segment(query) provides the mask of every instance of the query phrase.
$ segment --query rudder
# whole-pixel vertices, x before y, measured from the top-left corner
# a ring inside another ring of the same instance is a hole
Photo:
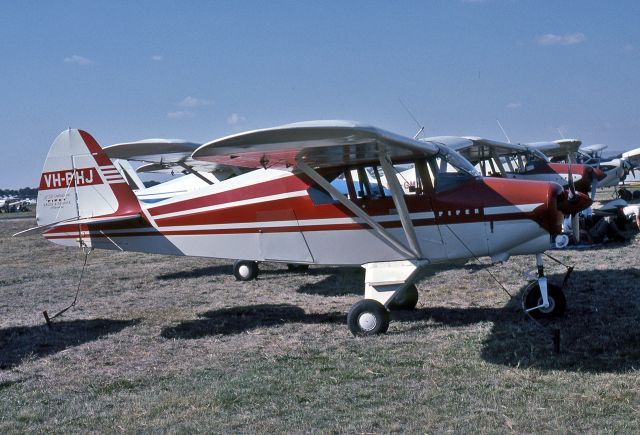
[[[76,129],[69,129],[64,131],[56,138],[51,146],[41,175],[36,210],[37,225],[45,225],[70,219],[103,216],[116,216],[140,212],[140,206],[137,198],[103,150],[89,133]]]

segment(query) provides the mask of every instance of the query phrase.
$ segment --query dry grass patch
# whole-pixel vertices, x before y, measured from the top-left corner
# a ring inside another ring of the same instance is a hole
[[[53,245],[36,236],[11,240],[9,235],[32,224],[27,221],[5,220],[0,221],[0,396],[0,432],[93,431],[332,432],[639,432],[640,394],[640,339],[639,236],[624,245],[611,245],[588,251],[556,251],[551,254],[577,267],[566,292],[569,305],[567,316],[551,325],[562,330],[562,353],[554,354],[550,334],[523,317],[517,300],[511,301],[481,266],[472,265],[425,275],[418,285],[421,298],[416,311],[395,313],[388,335],[364,339],[350,337],[345,322],[347,309],[361,297],[363,272],[356,268],[312,267],[308,273],[289,273],[283,266],[265,264],[257,282],[235,282],[228,261],[97,251],[90,256],[78,305],[56,321],[53,331],[44,326],[41,311],[54,312],[72,301],[82,259],[78,252]],[[497,278],[516,296],[524,283],[520,273],[534,266],[533,258],[523,257],[490,268]],[[556,282],[562,279],[563,268],[548,261],[548,272]]]

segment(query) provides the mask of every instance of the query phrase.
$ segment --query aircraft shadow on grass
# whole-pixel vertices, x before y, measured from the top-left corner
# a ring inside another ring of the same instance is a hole
[[[217,265],[161,274],[156,276],[156,280],[167,280],[197,278],[211,276],[224,275],[229,276],[233,275],[233,266],[230,264],[226,265]],[[352,273],[359,273],[358,270],[362,270],[361,275],[357,275],[362,279],[364,276],[364,270],[360,268],[315,267],[302,271],[291,271],[284,266],[275,269],[269,268],[261,268],[257,280],[262,276],[290,275],[297,274],[319,275],[328,274],[337,274],[348,273],[341,269],[352,270]]]
[[[215,265],[206,267],[162,274],[156,276],[156,280],[166,280],[183,279],[196,278],[208,276],[225,275],[233,275],[233,269],[232,265]]]
[[[635,269],[620,270],[574,271],[566,289],[567,311],[563,318],[544,322],[545,329],[525,316],[521,308],[520,294],[516,296],[503,308],[454,308],[444,307],[422,308],[416,310],[392,313],[392,319],[401,322],[411,322],[429,320],[438,324],[458,327],[483,322],[493,322],[492,328],[482,348],[482,356],[487,362],[515,367],[588,372],[622,372],[636,370],[640,367],[640,288],[637,284],[640,280],[640,271]],[[559,329],[561,334],[559,355],[553,352],[553,329]],[[433,324],[422,324],[411,329],[433,328]],[[551,282],[561,282],[561,276],[549,276]]]
[[[443,325],[457,327],[490,321],[493,325],[481,349],[481,357],[491,363],[513,367],[586,372],[624,372],[640,368],[640,288],[636,284],[640,279],[640,271],[633,269],[622,270],[574,271],[566,291],[568,307],[565,317],[545,323],[546,329],[526,318],[521,308],[520,295],[516,295],[505,307],[476,307],[466,308],[430,307],[409,311],[396,311],[391,314],[392,320],[403,325],[395,333],[399,334]],[[192,339],[215,335],[232,335],[263,327],[271,327],[291,323],[317,324],[322,323],[346,323],[346,313],[332,312],[324,314],[307,314],[299,307],[286,304],[266,304],[216,310],[203,313],[200,319],[182,322],[176,326],[164,329],[161,334],[164,338]],[[554,354],[552,335],[555,328],[561,331],[560,354]],[[316,294],[328,294],[310,286],[302,292]],[[561,282],[562,276],[549,276],[551,282]],[[324,280],[331,282],[339,279],[335,273]],[[332,286],[325,283],[318,288]]]
[[[355,267],[346,267],[342,268],[320,268],[322,269],[311,268],[307,273],[311,275],[318,275],[327,274],[329,275],[320,281],[311,283],[304,284],[296,290],[299,293],[312,295],[329,296],[363,295],[364,291],[364,283],[365,272],[363,268]]]
[[[243,306],[210,311],[200,314],[200,319],[182,322],[176,326],[164,329],[161,333],[163,337],[173,339],[195,339],[215,335],[234,335],[261,327],[271,327],[291,323],[319,324],[324,323],[346,323],[346,317],[344,313],[336,312],[321,314],[308,314],[299,307],[287,304],[260,304],[262,305]]]
[[[92,319],[88,320],[54,321],[52,330],[44,324],[33,326],[19,326],[0,329],[0,370],[9,369],[19,365],[24,361],[34,358],[40,358],[57,353],[68,348],[97,340],[107,335],[119,332],[123,329],[137,324],[139,320]]]

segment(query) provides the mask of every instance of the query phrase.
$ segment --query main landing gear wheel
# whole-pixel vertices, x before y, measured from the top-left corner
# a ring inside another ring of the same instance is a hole
[[[623,188],[622,188],[618,190],[618,194],[620,198],[626,201],[629,201],[633,199],[633,195],[632,192],[627,189]]]
[[[238,281],[249,281],[255,279],[257,276],[259,271],[257,262],[248,260],[235,260],[233,267],[233,273],[235,277]]]
[[[389,310],[412,310],[416,307],[419,297],[418,291],[415,285],[411,284],[402,294],[396,296],[388,306]]]
[[[349,311],[347,318],[348,326],[352,334],[365,336],[381,334],[386,332],[389,326],[389,314],[386,308],[380,303],[371,299],[364,299],[353,305]]]
[[[309,265],[308,264],[288,263],[287,266],[288,270],[292,272],[303,272],[308,270],[309,269]]]
[[[566,299],[561,287],[547,282],[549,306],[548,308],[539,308],[528,312],[528,314],[537,319],[548,319],[560,317],[563,315],[566,309]],[[540,288],[538,282],[530,283],[525,290],[524,304],[525,310],[541,305],[543,303]]]

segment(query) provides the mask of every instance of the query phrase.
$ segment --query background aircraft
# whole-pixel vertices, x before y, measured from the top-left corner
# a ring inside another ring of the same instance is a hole
[[[572,162],[585,164],[601,170],[605,175],[597,184],[598,187],[609,187],[616,186],[625,180],[629,173],[633,171],[634,165],[631,161],[621,156],[613,158],[603,158],[603,152],[608,146],[603,144],[597,144],[586,146],[575,147],[575,143],[581,143],[575,140],[563,140],[561,141],[532,143],[528,145],[541,150],[555,162]]]

